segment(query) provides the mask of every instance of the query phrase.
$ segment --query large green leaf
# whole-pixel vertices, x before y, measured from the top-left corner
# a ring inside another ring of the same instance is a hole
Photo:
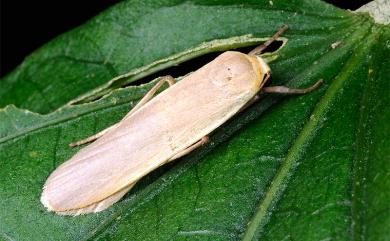
[[[390,181],[389,177],[390,141],[389,81],[390,31],[388,26],[378,24],[365,15],[343,11],[318,1],[290,1],[284,0],[238,4],[219,1],[215,3],[159,1],[144,3],[125,2],[114,7],[80,28],[57,39],[34,54],[14,72],[2,81],[0,92],[2,104],[11,103],[45,113],[81,95],[97,97],[102,93],[118,88],[100,100],[76,105],[67,105],[47,115],[41,115],[17,108],[11,105],[0,111],[0,231],[4,240],[83,240],[87,239],[146,240],[234,240],[238,239],[285,240],[384,240],[390,236]],[[292,28],[284,36],[289,40],[283,49],[273,55],[278,58],[270,65],[273,71],[272,83],[306,87],[322,77],[327,83],[314,93],[298,97],[264,96],[261,101],[234,118],[212,135],[212,142],[189,156],[156,171],[146,177],[121,201],[108,210],[100,213],[76,217],[65,217],[46,212],[39,200],[42,186],[51,171],[74,154],[78,150],[68,148],[68,143],[87,136],[118,121],[153,84],[117,88],[132,81],[133,73],[142,76],[209,51],[195,49],[201,42],[221,39],[223,48],[245,46],[259,41],[250,37],[238,37],[248,34],[258,37],[268,36],[286,22]],[[144,68],[138,72],[133,70],[163,58],[168,58],[161,67]],[[113,76],[127,72],[131,74],[110,86],[102,86]],[[183,58],[168,57],[186,50]],[[85,39],[93,39],[94,47],[85,43]],[[67,48],[70,52],[63,58],[54,57],[64,55]],[[111,68],[104,64],[107,55]]]

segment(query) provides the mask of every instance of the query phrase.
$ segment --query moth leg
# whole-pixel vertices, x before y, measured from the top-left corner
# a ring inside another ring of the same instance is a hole
[[[172,76],[169,75],[161,77],[157,84],[151,89],[149,91],[137,104],[123,119],[125,119],[128,117],[129,117],[136,111],[150,100],[162,86],[164,83],[165,82],[166,82],[171,86],[175,84],[175,80]]]
[[[175,84],[175,80],[172,76],[168,75],[169,76],[164,76],[160,78],[159,82],[150,90],[149,91],[137,104],[122,120],[123,120],[129,117],[136,111],[145,104],[151,99],[152,99],[156,92],[161,88],[165,81],[166,82],[171,86]],[[96,140],[110,131],[114,129],[118,126],[119,122],[89,137],[69,144],[70,147],[74,147],[88,143]]]
[[[181,151],[172,157],[168,162],[172,161],[188,154],[192,152],[192,151],[205,144],[208,142],[209,142],[209,136],[206,135],[197,142],[189,147]]]
[[[278,86],[264,87],[262,90],[262,92],[267,93],[271,93],[290,94],[305,94],[311,92],[319,87],[324,81],[321,79],[318,81],[313,85],[311,87],[299,89],[290,88],[283,86]]]
[[[310,87],[301,89],[296,89],[290,88],[283,86],[279,86],[263,87],[261,91],[263,93],[272,93],[291,94],[303,94],[311,92],[319,87],[324,81],[322,79],[318,81],[315,84]],[[244,110],[256,102],[260,99],[260,94],[257,94],[240,109],[238,113],[242,112]]]
[[[248,55],[257,55],[261,54],[264,49],[265,49],[273,42],[278,38],[279,38],[281,34],[282,34],[288,29],[288,25],[284,25],[283,27],[278,30],[275,34],[264,43],[261,45],[257,47],[248,53]]]
[[[78,146],[94,141],[117,127],[119,123],[117,123],[99,132],[98,133],[86,138],[69,144],[70,147],[74,147]]]

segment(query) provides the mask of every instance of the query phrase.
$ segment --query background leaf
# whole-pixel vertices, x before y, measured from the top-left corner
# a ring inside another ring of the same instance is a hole
[[[390,31],[388,26],[377,24],[365,15],[343,11],[318,1],[256,1],[239,4],[225,1],[210,2],[150,1],[146,3],[134,3],[130,1],[115,6],[83,26],[58,38],[33,54],[16,70],[1,81],[0,98],[3,105],[10,103],[39,112],[48,112],[79,96],[99,87],[113,77],[197,46],[203,42],[251,34],[257,37],[269,36],[285,22],[292,28],[284,35],[289,41],[271,65],[273,72],[272,85],[285,84],[291,86],[307,86],[322,77],[326,84],[313,93],[297,97],[267,96],[213,133],[210,144],[187,157],[157,170],[143,179],[124,199],[105,212],[77,217],[65,217],[46,212],[39,200],[42,186],[51,171],[78,151],[67,147],[68,143],[92,134],[119,120],[153,84],[119,88],[100,100],[78,105],[67,105],[49,114],[41,115],[17,108],[12,105],[0,110],[0,207],[0,236],[6,240],[84,240],[88,239],[139,240],[234,240],[238,239],[287,240],[385,240],[390,234],[389,149],[390,114],[389,107],[389,81]]]

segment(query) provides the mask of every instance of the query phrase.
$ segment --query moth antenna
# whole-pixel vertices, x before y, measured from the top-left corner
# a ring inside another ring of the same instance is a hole
[[[280,28],[275,34],[264,43],[261,45],[260,45],[248,53],[248,55],[257,55],[259,54],[265,49],[278,38],[289,28],[287,24],[286,24]]]

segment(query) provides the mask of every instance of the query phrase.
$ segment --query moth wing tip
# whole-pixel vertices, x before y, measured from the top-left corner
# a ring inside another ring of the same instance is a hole
[[[41,193],[40,201],[45,208],[49,211],[55,211],[53,207],[50,204],[49,200],[47,199],[47,195],[45,191],[45,186],[43,189],[42,195]]]

